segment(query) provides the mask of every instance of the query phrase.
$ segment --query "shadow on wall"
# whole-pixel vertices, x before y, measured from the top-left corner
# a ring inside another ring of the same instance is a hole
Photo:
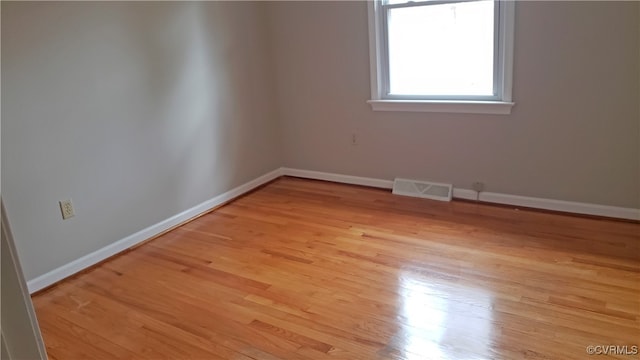
[[[264,5],[250,2],[102,2],[74,3],[54,2],[50,3],[2,3],[3,196],[12,216],[10,220],[27,279],[32,279],[168,218],[281,166],[277,123],[273,114]],[[77,217],[62,222],[56,202],[72,197]]]
[[[131,35],[132,53],[139,53],[141,58],[137,59],[142,75],[142,89],[152,101],[152,115],[137,123],[132,133],[140,135],[151,131],[153,140],[149,148],[142,150],[148,154],[137,159],[139,169],[145,167],[145,158],[157,156],[172,170],[163,175],[170,177],[162,191],[166,201],[181,203],[195,189],[213,194],[214,181],[222,189],[231,187],[236,177],[235,159],[231,142],[233,129],[230,99],[225,99],[225,89],[229,88],[231,74],[224,68],[224,51],[219,50],[220,34],[209,28],[206,12],[198,2],[190,6],[171,11],[163,11],[154,7],[148,10],[157,13],[152,17],[154,32],[144,31],[148,24],[139,18],[145,14],[138,12],[130,12],[126,21],[127,33]],[[193,206],[193,201],[182,206]]]
[[[153,117],[145,119],[148,123],[138,123],[134,132],[142,133],[152,130],[157,141],[149,152],[162,156],[171,170],[172,188],[164,190],[178,202],[195,189],[214,194],[232,188],[272,169],[280,163],[265,158],[270,165],[261,165],[264,152],[273,153],[274,144],[265,144],[264,133],[273,133],[273,112],[269,94],[264,57],[267,50],[259,28],[263,21],[255,3],[231,4],[223,3],[193,3],[167,12],[159,11],[153,18],[155,32],[144,31],[145,22],[139,20],[146,12],[129,13],[128,32],[133,37],[132,46],[142,50],[140,62],[146,82],[143,89],[154,100]],[[275,140],[273,134],[267,134],[266,141]],[[184,206],[196,205],[192,201]]]

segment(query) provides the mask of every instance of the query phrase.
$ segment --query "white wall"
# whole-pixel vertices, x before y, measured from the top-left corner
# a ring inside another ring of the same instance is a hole
[[[518,2],[516,8],[514,91],[515,107],[511,115],[489,115],[373,112],[365,102],[370,96],[367,20],[367,11],[365,2],[281,2],[270,5],[270,25],[273,33],[280,119],[284,133],[285,166],[290,167],[386,179],[405,177],[453,183],[456,187],[470,188],[473,181],[485,181],[487,191],[518,195],[636,208],[640,207],[640,154],[639,73],[638,2]],[[351,133],[357,133],[358,146],[351,146]]]
[[[2,3],[2,192],[26,278],[31,279],[161,221],[280,166],[281,160],[279,132],[274,113],[266,34],[265,5],[257,3],[75,2]],[[73,198],[77,217],[64,221],[60,217],[58,199]]]

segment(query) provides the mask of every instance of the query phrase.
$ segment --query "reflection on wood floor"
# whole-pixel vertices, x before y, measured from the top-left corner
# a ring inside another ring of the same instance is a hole
[[[50,359],[128,358],[186,359],[586,359],[588,345],[638,345],[640,340],[640,228],[638,224],[552,214],[462,202],[447,203],[395,196],[384,190],[284,177],[253,193],[33,297]],[[620,359],[638,358],[620,355]]]

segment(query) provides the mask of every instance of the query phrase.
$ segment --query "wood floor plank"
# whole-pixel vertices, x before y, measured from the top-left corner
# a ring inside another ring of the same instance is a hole
[[[396,196],[379,189],[284,177],[250,194],[34,296],[34,303],[50,358],[55,359],[280,359],[585,359],[588,345],[640,346],[640,224],[454,201],[448,203]],[[639,358],[615,354],[611,358]]]

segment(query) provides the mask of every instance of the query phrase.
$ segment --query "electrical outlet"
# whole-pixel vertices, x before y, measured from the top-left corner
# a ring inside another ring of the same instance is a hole
[[[351,145],[353,146],[357,145],[357,137],[355,133],[353,133],[351,139]]]
[[[73,206],[71,199],[69,199],[65,200],[59,201],[59,203],[63,219],[68,219],[75,216],[75,214]]]
[[[472,189],[478,193],[484,191],[484,183],[480,182],[474,182],[472,185]]]

